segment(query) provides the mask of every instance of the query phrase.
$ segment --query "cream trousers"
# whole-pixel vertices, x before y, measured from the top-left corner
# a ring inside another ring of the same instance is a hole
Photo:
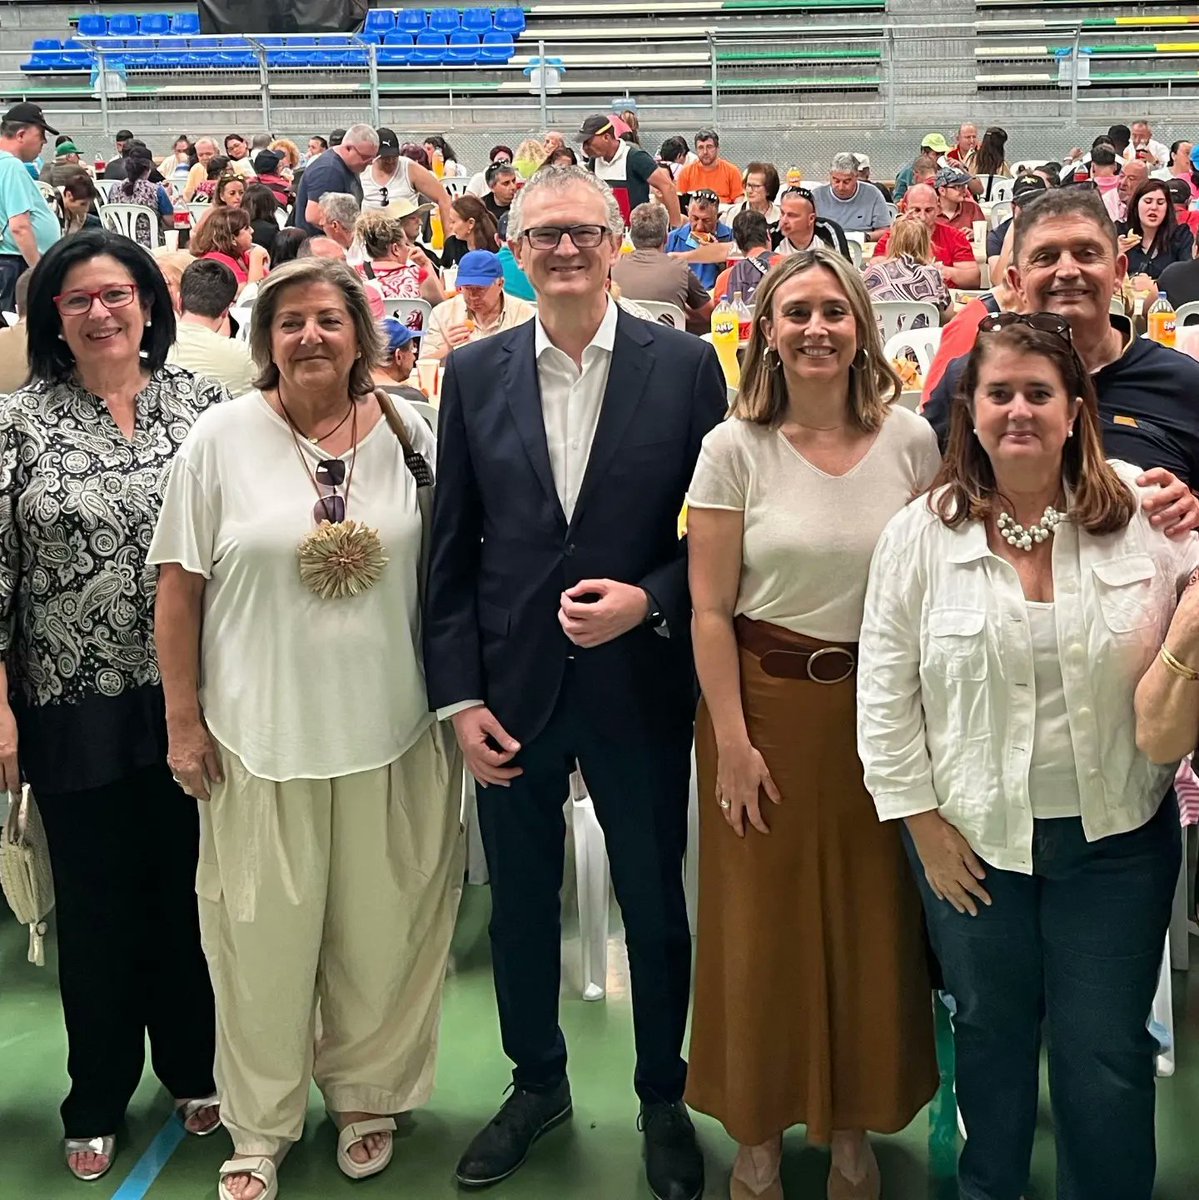
[[[197,879],[201,932],[217,1002],[216,1080],[222,1099],[222,1117],[238,1154],[273,1155],[301,1137],[312,1078],[331,1112],[401,1113],[427,1102],[433,1086],[442,988],[463,878],[463,840],[460,829],[461,759],[448,728],[433,724],[401,758],[386,767],[328,780],[267,781],[252,776],[238,757],[222,747],[225,782],[214,787],[210,803],[200,803],[201,845]]]

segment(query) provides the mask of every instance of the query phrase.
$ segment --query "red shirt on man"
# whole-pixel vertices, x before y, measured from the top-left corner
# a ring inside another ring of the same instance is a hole
[[[970,242],[963,234],[939,219],[931,236],[932,251],[935,259],[946,266],[953,266],[963,262],[972,263],[976,261],[974,251]],[[886,230],[878,242],[876,248],[876,256],[884,256],[889,242],[890,230]]]

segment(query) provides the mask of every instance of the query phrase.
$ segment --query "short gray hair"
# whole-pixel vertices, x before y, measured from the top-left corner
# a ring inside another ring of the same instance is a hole
[[[845,152],[834,156],[831,162],[830,171],[841,172],[857,173],[858,167],[857,157],[853,153]]]
[[[273,135],[268,132],[263,132],[254,135],[251,142],[251,149],[259,150],[268,148],[273,140]]]
[[[524,232],[523,209],[529,195],[544,190],[560,192],[579,186],[589,189],[604,200],[607,210],[607,225],[609,234],[620,239],[624,233],[624,222],[618,202],[608,185],[584,168],[576,166],[543,167],[517,192],[511,206],[508,223],[508,240],[517,242]]]
[[[354,327],[361,356],[354,361],[349,380],[349,390],[353,397],[373,391],[372,367],[383,359],[383,342],[379,327],[372,315],[364,287],[357,273],[343,262],[326,258],[308,257],[294,260],[275,269],[261,282],[250,316],[250,351],[258,372],[253,386],[260,390],[277,388],[281,373],[273,355],[272,328],[282,293],[288,287],[329,283],[341,292]]]
[[[658,249],[664,245],[670,228],[668,212],[661,204],[650,202],[640,204],[633,209],[630,215],[629,237],[634,247],[638,249]]]
[[[365,123],[356,123],[349,127],[343,137],[342,143],[347,145],[364,144],[369,144],[379,147],[379,135],[374,127]]]
[[[210,145],[214,150],[219,152],[221,148],[219,141],[215,137],[207,136],[202,136],[197,138],[194,144],[197,150],[202,145]]]
[[[328,192],[321,195],[318,202],[325,219],[336,221],[348,229],[354,229],[361,210],[359,202],[355,196],[347,193]]]

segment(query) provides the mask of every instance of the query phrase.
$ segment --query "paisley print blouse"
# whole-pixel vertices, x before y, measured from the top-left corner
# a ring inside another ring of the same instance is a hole
[[[145,562],[170,463],[199,412],[229,396],[220,384],[171,365],[162,367],[137,396],[134,437],[125,438],[102,400],[73,382],[31,384],[0,400],[0,647],[8,672],[10,700],[17,715],[23,773],[36,789],[59,793],[103,786],[162,759],[165,749],[160,681],[153,641],[153,611],[157,575]]]

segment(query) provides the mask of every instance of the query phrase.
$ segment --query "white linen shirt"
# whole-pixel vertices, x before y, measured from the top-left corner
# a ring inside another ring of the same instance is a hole
[[[1031,636],[1021,584],[1013,567],[990,551],[982,521],[947,528],[920,497],[895,516],[885,529],[872,561],[859,649],[858,684],[858,745],[865,781],[883,821],[936,810],[960,831],[980,858],[998,868],[1031,875],[1033,830],[1029,785],[1036,704]],[[1133,699],[1136,686],[1161,646],[1180,593],[1199,561],[1199,540],[1194,533],[1173,542],[1151,526],[1140,505],[1148,489],[1136,488],[1137,467],[1112,464],[1137,499],[1137,510],[1126,529],[1104,536],[1087,535],[1068,520],[1057,527],[1052,549],[1057,634],[1084,832],[1088,842],[1137,829],[1154,814],[1176,768],[1153,765],[1136,747]]]

